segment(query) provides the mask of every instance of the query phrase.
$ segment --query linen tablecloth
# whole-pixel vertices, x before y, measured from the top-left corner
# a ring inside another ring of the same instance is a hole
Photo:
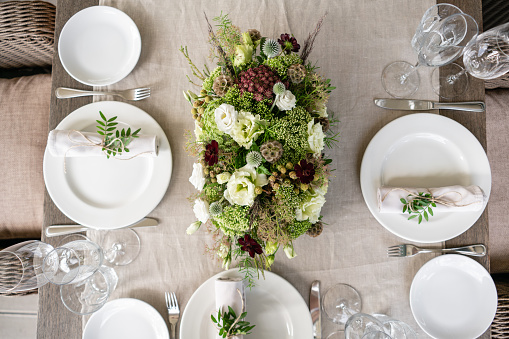
[[[433,255],[423,255],[410,258],[386,258],[386,247],[404,242],[380,226],[366,207],[361,193],[359,175],[362,156],[370,140],[381,127],[404,114],[380,109],[371,102],[374,97],[388,97],[381,86],[380,75],[385,65],[398,59],[416,63],[417,57],[409,44],[422,15],[435,1],[378,0],[316,1],[298,0],[256,1],[221,0],[217,1],[100,0],[100,4],[115,7],[127,13],[136,23],[141,33],[142,51],[138,64],[130,75],[108,89],[122,89],[151,86],[153,95],[148,99],[133,103],[154,117],[166,133],[173,151],[173,174],[167,193],[159,205],[149,216],[158,219],[161,225],[155,229],[136,229],[143,243],[139,257],[128,266],[116,268],[121,280],[111,298],[128,297],[141,299],[153,305],[162,315],[166,315],[163,291],[176,291],[182,310],[194,291],[208,278],[222,270],[218,262],[211,261],[204,246],[212,240],[202,229],[190,236],[184,231],[195,219],[188,198],[195,190],[188,181],[194,160],[184,152],[184,132],[194,128],[189,105],[182,96],[182,90],[193,89],[185,74],[192,76],[186,60],[178,49],[187,45],[190,56],[198,67],[206,63],[211,69],[214,65],[207,58],[209,51],[207,27],[203,12],[207,12],[210,22],[223,11],[243,31],[252,28],[260,29],[262,36],[276,38],[282,33],[292,33],[301,44],[323,14],[329,11],[309,59],[320,67],[319,72],[327,77],[337,89],[332,92],[328,107],[339,119],[339,147],[324,150],[333,160],[334,171],[326,197],[327,202],[322,211],[326,225],[322,234],[316,239],[303,235],[294,244],[297,257],[289,261],[280,250],[272,271],[288,280],[302,295],[307,303],[311,281],[321,279],[323,291],[337,283],[346,283],[355,287],[362,296],[362,312],[387,314],[408,323],[422,335],[411,314],[408,295],[413,276]],[[436,99],[427,80],[426,73],[421,72],[422,88],[416,93],[415,98]],[[324,337],[336,327],[324,318]]]

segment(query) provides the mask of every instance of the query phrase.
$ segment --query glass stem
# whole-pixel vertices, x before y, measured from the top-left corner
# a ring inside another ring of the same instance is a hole
[[[415,72],[416,72],[419,67],[421,67],[420,63],[418,61],[413,67],[411,70],[404,74],[400,76],[400,82],[401,84],[405,84],[409,76],[410,76]]]
[[[466,69],[463,69],[463,70],[457,73],[458,74],[449,75],[446,80],[447,84],[452,85],[464,74],[467,72]]]

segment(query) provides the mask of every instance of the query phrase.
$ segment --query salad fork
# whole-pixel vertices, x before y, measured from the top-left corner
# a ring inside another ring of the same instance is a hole
[[[392,246],[388,248],[387,253],[389,257],[411,257],[416,255],[420,253],[438,253],[449,254],[453,253],[466,255],[473,256],[484,256],[486,253],[486,248],[484,245],[480,244],[473,245],[455,248],[442,249],[438,248],[431,249],[429,248],[422,248],[409,244],[404,244],[400,245]]]
[[[89,91],[60,87],[55,90],[56,97],[61,99],[66,98],[71,98],[84,96],[97,95],[114,95],[119,96],[127,100],[131,100],[135,101],[144,99],[150,97],[150,88],[142,88],[130,89],[122,91],[113,92],[97,91]]]
[[[168,317],[170,324],[170,329],[172,334],[170,338],[171,339],[176,339],[176,325],[179,319],[180,312],[176,296],[174,292],[168,293],[170,292],[165,292],[166,305],[168,312]]]

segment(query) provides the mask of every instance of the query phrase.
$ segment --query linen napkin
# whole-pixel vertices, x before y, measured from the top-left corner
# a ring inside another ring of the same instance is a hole
[[[95,132],[86,132],[70,130],[53,130],[49,133],[47,146],[52,156],[60,157],[77,157],[100,156],[106,156],[102,149],[101,144],[104,137]],[[158,143],[157,136],[153,135],[139,135],[138,139],[134,137],[128,146],[129,152],[123,152],[122,158],[143,157],[156,157],[158,152]]]
[[[412,195],[417,195],[421,192],[430,193],[436,201],[436,209],[434,206],[432,211],[443,212],[461,212],[478,211],[482,209],[486,198],[482,189],[478,186],[463,186],[456,185],[447,187],[429,188],[389,187],[386,186],[380,187],[377,192],[378,206],[380,213],[402,213],[403,203],[399,200],[402,198],[408,201],[413,199]]]
[[[242,308],[244,305],[244,312],[246,309],[246,299],[244,285],[242,278],[228,278],[218,278],[215,282],[215,288],[216,302],[215,315],[220,308],[222,313],[228,310],[228,306],[232,307],[238,317],[242,312]],[[242,339],[244,335],[241,335],[233,337],[237,339]],[[218,334],[217,339],[221,338]]]

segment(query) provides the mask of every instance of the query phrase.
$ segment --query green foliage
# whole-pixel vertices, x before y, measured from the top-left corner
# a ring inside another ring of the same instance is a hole
[[[402,211],[403,213],[408,212],[410,215],[409,220],[416,218],[418,218],[418,225],[422,222],[423,218],[428,222],[429,217],[434,215],[431,207],[436,207],[436,204],[432,201],[433,197],[429,193],[419,192],[417,196],[413,196],[413,199],[408,201],[402,198],[400,200],[404,206]],[[408,195],[409,197],[413,195]]]
[[[286,55],[280,55],[276,57],[265,60],[264,63],[270,67],[275,69],[283,81],[287,78],[287,71],[290,66],[294,64],[302,64],[302,60],[298,54],[293,53]]]
[[[245,92],[241,95],[240,91],[237,85],[233,85],[228,91],[222,99],[223,102],[234,106],[237,111],[245,111],[260,115],[261,119],[268,120],[271,116],[270,111],[271,101],[267,99],[259,102],[253,99],[253,94],[249,92]]]
[[[221,309],[219,309],[217,314],[217,318],[211,315],[212,322],[216,324],[219,329],[219,336],[223,338],[232,335],[245,335],[250,334],[250,332],[255,326],[246,321],[241,320],[237,322],[234,322],[237,320],[237,316],[234,310],[228,305],[228,310],[221,314]],[[244,319],[248,312],[244,312],[240,315],[240,319]]]
[[[141,130],[141,128],[137,129],[135,132],[131,133],[131,128],[128,128],[127,131],[123,128],[121,131],[117,130],[116,125],[119,123],[115,122],[117,116],[107,119],[103,113],[99,111],[100,116],[102,120],[95,120],[99,124],[97,127],[97,133],[105,137],[104,139],[102,151],[106,151],[108,159],[111,156],[122,155],[123,152],[129,152],[129,149],[127,147],[132,140],[139,137],[138,134]]]
[[[290,235],[292,239],[296,239],[307,232],[312,226],[313,224],[307,220],[303,220],[305,221],[295,221],[291,224],[288,226],[287,230]]]
[[[221,215],[214,217],[215,225],[218,227],[228,236],[233,237],[243,236],[250,226],[249,223],[249,206],[229,205],[223,208],[223,212]]]
[[[275,197],[276,203],[274,206],[274,211],[279,220],[283,220],[287,222],[293,222],[295,218],[295,211],[298,207],[301,200],[298,195],[294,190],[294,185],[285,183],[280,185],[276,191],[275,189]]]
[[[203,89],[208,93],[213,91],[213,84],[216,78],[221,75],[221,67],[216,67],[210,74],[210,76],[205,79],[204,80],[202,86]]]

